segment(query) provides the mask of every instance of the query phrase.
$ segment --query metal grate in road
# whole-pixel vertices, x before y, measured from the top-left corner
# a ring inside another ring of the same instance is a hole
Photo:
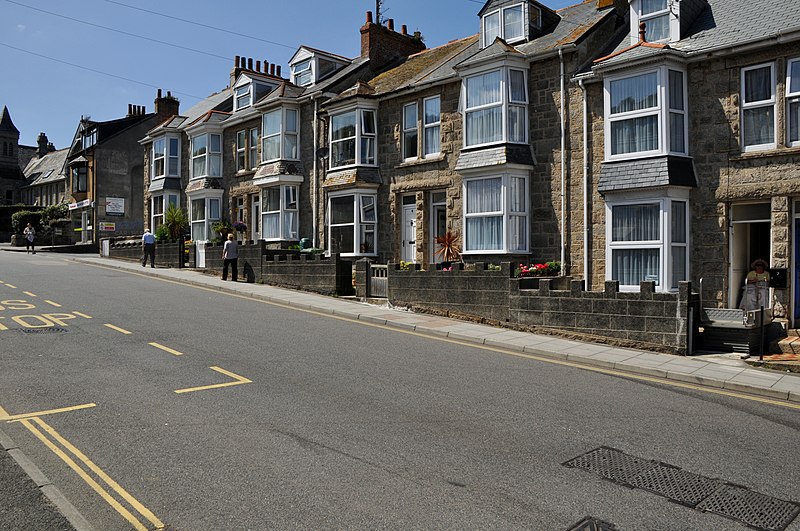
[[[762,531],[783,531],[800,513],[800,504],[775,498],[738,486],[728,484],[685,471],[671,465],[629,455],[610,447],[600,447],[566,462],[564,466],[584,469],[626,486],[643,489],[658,494],[676,502],[698,510],[714,513],[743,523],[752,528]],[[596,529],[591,527],[573,527],[581,531]]]
[[[588,516],[567,531],[616,531],[617,529],[615,525],[598,519],[596,518]]]
[[[26,334],[44,334],[61,333],[65,333],[69,332],[69,329],[61,327],[43,327],[41,328],[26,328],[18,329],[22,332]]]
[[[715,513],[744,523],[759,530],[772,531],[783,531],[800,512],[800,506],[794,503],[781,500],[741,487],[730,485],[726,485],[697,505],[697,509]]]
[[[618,450],[607,447],[601,447],[566,462],[563,466],[586,469],[610,480],[627,485],[632,486],[632,480],[640,474],[656,467],[658,463],[626,454]]]
[[[660,464],[656,467],[646,471],[634,478],[631,483],[635,487],[645,489],[661,495],[682,504],[693,508],[703,500],[707,498],[723,484],[721,482],[688,472],[669,465]]]

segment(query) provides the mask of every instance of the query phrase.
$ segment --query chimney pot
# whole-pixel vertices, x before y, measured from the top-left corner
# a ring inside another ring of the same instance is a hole
[[[133,106],[132,104],[128,104],[128,116],[132,116],[133,112]]]
[[[162,89],[159,88],[157,91],[157,98],[161,98],[162,96]]]
[[[253,70],[253,60],[252,58],[248,58],[247,62],[247,66],[248,70]]]
[[[387,22],[387,27],[390,31],[394,31],[394,20],[392,19],[388,19]]]
[[[255,70],[256,72],[260,72],[261,70],[261,62],[258,60],[256,60],[255,65]]]
[[[234,61],[234,68],[239,67],[240,60],[240,56],[238,55],[236,55]]]
[[[269,72],[270,63],[268,61],[264,60],[264,68],[263,72],[264,74],[268,74]]]
[[[366,23],[369,24],[373,23],[373,15],[372,11],[367,11],[366,14]]]
[[[401,27],[401,31],[402,35],[408,35],[407,27],[404,23]]]
[[[171,98],[171,91],[168,90],[167,93],[167,97],[170,98]]]
[[[277,65],[276,70],[276,75],[277,77],[281,77],[281,65]]]
[[[269,74],[273,76],[275,75],[275,64],[271,64],[270,66],[270,70]]]

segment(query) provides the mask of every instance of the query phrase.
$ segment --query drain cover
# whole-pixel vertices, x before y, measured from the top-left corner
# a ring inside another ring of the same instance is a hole
[[[794,503],[784,501],[743,488],[731,485],[726,485],[697,505],[697,509],[711,512],[740,521],[759,530],[778,531],[783,531],[800,512],[800,506]]]
[[[616,525],[600,520],[596,518],[588,516],[567,531],[616,531]]]
[[[23,333],[28,334],[38,334],[61,333],[66,333],[70,331],[66,328],[60,327],[44,327],[42,328],[24,328],[20,329]]]
[[[631,484],[635,487],[651,491],[693,508],[719,488],[722,484],[721,482],[691,473],[669,465],[659,464],[658,466],[644,472],[632,479]]]
[[[634,478],[640,474],[656,467],[659,463],[628,455],[616,449],[606,447],[600,447],[565,463],[564,466],[586,469],[610,480],[630,486]]]

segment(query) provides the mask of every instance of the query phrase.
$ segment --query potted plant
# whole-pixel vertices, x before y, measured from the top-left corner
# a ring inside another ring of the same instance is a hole
[[[238,221],[233,224],[233,229],[237,232],[238,236],[237,240],[245,241],[245,233],[247,230],[247,226],[243,221]]]
[[[441,258],[441,262],[439,266],[441,270],[452,271],[452,262],[460,262],[461,258],[460,249],[458,244],[459,238],[458,234],[448,231],[442,236],[436,237],[436,242],[440,248],[436,251],[435,256]]]
[[[213,232],[219,233],[222,240],[226,239],[228,234],[232,232],[233,228],[229,222],[220,220],[212,223],[211,228]]]

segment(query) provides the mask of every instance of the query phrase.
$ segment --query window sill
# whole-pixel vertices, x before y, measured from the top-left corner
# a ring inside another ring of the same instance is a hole
[[[742,152],[738,155],[729,157],[731,161],[742,161],[768,157],[773,158],[773,157],[796,156],[800,153],[800,146],[787,147],[770,148],[763,150]]]
[[[235,173],[235,177],[241,177],[250,176],[255,174],[255,169],[251,169],[247,170],[240,170]]]
[[[526,255],[531,254],[531,251],[521,251],[499,250],[476,250],[472,251],[464,251],[461,253],[463,256],[478,255]]]
[[[440,154],[432,156],[428,158],[413,159],[407,160],[395,166],[395,169],[402,169],[402,168],[418,166],[428,164],[436,163],[444,161],[446,157],[444,153],[440,153]]]

